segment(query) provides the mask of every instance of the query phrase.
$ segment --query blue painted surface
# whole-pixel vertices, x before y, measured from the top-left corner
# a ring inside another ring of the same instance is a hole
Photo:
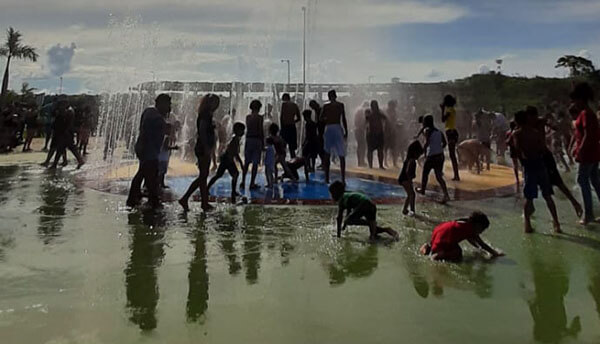
[[[263,174],[257,175],[257,184],[262,187],[256,190],[248,190],[250,176],[247,177],[246,191],[240,192],[250,200],[256,199],[267,200],[271,199],[278,200],[305,200],[310,201],[329,200],[330,198],[328,187],[324,180],[324,175],[321,171],[310,175],[311,182],[306,183],[302,175],[300,181],[296,183],[289,181],[276,185],[273,189],[267,189],[262,185],[266,185],[266,181]],[[356,178],[347,178],[347,190],[363,192],[373,199],[398,199],[405,198],[405,192],[401,186]],[[217,197],[230,197],[231,193],[231,179],[227,173],[210,189],[210,194]],[[184,194],[194,177],[177,177],[166,180],[173,193],[180,195]],[[339,175],[333,174],[331,180],[340,180]]]

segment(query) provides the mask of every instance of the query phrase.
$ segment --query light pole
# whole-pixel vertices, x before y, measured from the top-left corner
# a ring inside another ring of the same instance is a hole
[[[60,80],[59,83],[59,94],[62,94],[63,90],[63,77],[61,76],[59,80]]]
[[[284,62],[287,63],[287,83],[286,90],[289,90],[290,82],[290,60],[288,59],[282,59],[281,62],[284,63]]]
[[[304,6],[302,7],[303,15],[303,104],[305,104],[306,92],[306,7]]]

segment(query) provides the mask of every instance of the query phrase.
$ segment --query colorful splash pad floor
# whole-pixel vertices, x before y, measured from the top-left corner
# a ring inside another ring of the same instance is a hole
[[[297,183],[287,180],[277,185],[272,189],[265,188],[266,182],[263,172],[259,172],[256,183],[262,187],[251,191],[248,186],[241,193],[250,203],[259,204],[323,204],[331,201],[323,171],[309,174],[310,182],[306,183],[302,168],[299,172],[301,180]],[[509,167],[493,164],[491,170],[478,174],[467,171],[462,171],[460,183],[447,180],[448,187],[452,200],[468,200],[513,195],[515,191],[513,170]],[[347,172],[347,189],[351,191],[359,191],[366,194],[379,204],[390,204],[402,202],[406,196],[404,189],[397,184],[398,168],[393,168],[384,170],[359,167],[350,167]],[[167,185],[171,188],[167,193],[167,198],[173,199],[182,195],[197,174],[196,165],[173,158],[169,167]],[[137,164],[133,163],[124,165],[109,171],[101,178],[106,183],[98,183],[96,188],[115,193],[125,193],[129,182],[137,170]],[[231,179],[227,173],[210,190],[212,197],[219,200],[224,200],[229,198],[231,194]],[[427,199],[434,200],[441,198],[438,186],[432,173],[430,180]],[[340,179],[339,171],[334,170],[331,177],[331,181]],[[450,164],[446,164],[446,176],[451,176],[451,169]],[[246,178],[248,185],[250,176]],[[416,181],[421,180],[418,175]]]

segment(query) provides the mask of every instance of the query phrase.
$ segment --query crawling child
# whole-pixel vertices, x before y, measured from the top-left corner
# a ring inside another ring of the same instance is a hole
[[[330,185],[329,190],[334,201],[337,202],[339,207],[337,219],[337,237],[341,237],[341,233],[348,225],[363,226],[368,226],[370,233],[370,239],[376,239],[379,233],[386,233],[396,239],[398,238],[398,233],[390,228],[385,228],[377,226],[376,217],[377,210],[376,206],[368,196],[358,192],[346,192],[344,183],[340,181],[336,181]],[[347,215],[344,219],[344,211],[347,211]]]
[[[430,243],[423,244],[420,250],[421,254],[426,255],[430,255],[433,260],[443,260],[457,262],[462,260],[462,251],[458,243],[467,240],[472,245],[487,252],[493,257],[503,256],[503,253],[494,249],[484,242],[479,236],[489,227],[490,223],[488,217],[483,213],[479,211],[474,211],[469,218],[446,222],[439,225],[434,229]]]

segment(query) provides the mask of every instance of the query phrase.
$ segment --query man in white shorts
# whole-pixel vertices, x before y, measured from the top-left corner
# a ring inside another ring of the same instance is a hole
[[[345,175],[346,163],[345,159],[346,151],[346,141],[348,133],[348,128],[345,113],[344,104],[337,101],[337,95],[335,90],[330,90],[328,93],[329,102],[324,105],[322,110],[322,114],[325,123],[324,142],[324,148],[326,155],[324,164],[326,183],[330,183],[330,161],[331,155],[337,155],[340,159],[340,163],[342,182],[345,183]]]

